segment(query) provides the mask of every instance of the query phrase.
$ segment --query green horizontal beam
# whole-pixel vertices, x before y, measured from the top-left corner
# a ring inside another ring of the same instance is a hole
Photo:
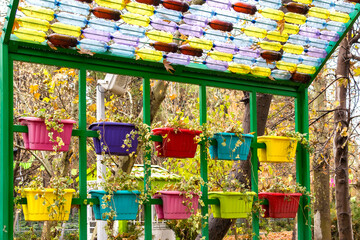
[[[49,51],[47,46],[22,42],[11,41],[10,47],[11,51],[10,56],[11,60],[29,62],[73,68],[80,68],[85,67],[89,70],[139,77],[194,84],[198,85],[200,83],[213,87],[226,88],[247,91],[253,91],[270,94],[277,95],[296,97],[296,93],[302,84],[289,81],[273,81],[262,78],[256,78],[252,76],[245,76],[241,75],[210,71],[207,69],[199,69],[180,66],[173,66],[176,70],[174,74],[167,73],[162,63],[154,62],[138,61],[130,59],[124,59],[108,55],[95,54],[92,58],[82,55],[74,54],[74,51],[66,49],[60,49],[54,54],[53,50]]]
[[[72,136],[78,136],[95,137],[99,137],[99,135],[97,131],[92,131],[88,130],[84,131],[84,130],[73,129],[72,132]],[[18,132],[27,133],[28,131],[28,130],[27,126],[19,125],[15,125],[13,126],[14,132]]]
[[[254,148],[256,147],[257,148],[265,149],[266,148],[266,144],[264,143],[258,143],[252,142],[251,147]]]
[[[87,205],[92,204],[99,205],[100,203],[98,198],[88,198],[84,199],[76,198],[72,198],[72,202],[71,205],[80,205],[84,204]],[[27,199],[25,198],[20,198],[17,202],[17,204],[27,204]]]
[[[220,200],[217,198],[213,199],[208,199],[207,201],[208,205],[218,205],[219,207],[220,203]]]
[[[150,199],[149,202],[151,205],[163,205],[163,202],[161,198],[157,199]]]
[[[158,142],[162,142],[163,140],[162,136],[160,135],[151,135],[150,138],[151,141]]]

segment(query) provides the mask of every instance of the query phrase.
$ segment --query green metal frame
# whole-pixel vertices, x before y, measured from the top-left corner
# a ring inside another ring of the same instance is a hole
[[[5,240],[13,239],[13,208],[14,204],[13,169],[13,132],[27,132],[26,126],[13,125],[13,61],[20,61],[73,68],[79,69],[79,129],[74,129],[72,135],[79,138],[79,198],[73,199],[72,203],[80,206],[80,240],[87,240],[87,204],[97,203],[96,199],[87,199],[87,191],[86,168],[87,161],[86,138],[97,136],[97,133],[86,130],[86,72],[90,70],[125,75],[129,75],[143,78],[143,121],[150,126],[150,79],[155,79],[199,85],[200,101],[200,124],[205,124],[207,120],[207,87],[225,88],[250,92],[250,128],[254,135],[254,143],[251,148],[252,154],[251,164],[252,170],[251,180],[253,192],[258,192],[258,172],[257,149],[264,146],[257,143],[257,112],[256,93],[262,93],[293,97],[295,102],[295,119],[296,131],[303,133],[309,133],[308,116],[308,100],[307,85],[288,81],[272,81],[266,78],[257,78],[253,76],[211,71],[200,66],[194,67],[175,66],[175,73],[171,74],[166,71],[162,63],[141,61],[116,57],[106,54],[97,54],[93,56],[81,55],[69,49],[60,49],[55,52],[46,45],[15,41],[10,38],[12,29],[19,0],[12,0],[9,9],[1,37],[0,52],[0,108],[1,113],[0,128],[0,175],[0,230],[0,239]],[[300,201],[298,220],[298,240],[311,240],[311,223],[309,201],[309,197],[303,196]],[[309,152],[299,144],[296,162],[296,180],[310,191],[310,173]],[[151,204],[161,204],[160,200],[152,199],[145,204],[145,240],[152,239]],[[206,183],[208,179],[207,150],[204,144],[200,143],[201,158],[200,156],[201,176]],[[208,190],[206,184],[202,188],[202,199],[205,204],[202,208],[202,215],[208,214],[208,204],[219,204],[218,201],[208,199]],[[254,240],[259,238],[259,214],[253,214],[253,224]],[[209,240],[208,219],[202,221],[202,236]],[[313,76],[313,81],[340,41],[331,46],[330,52],[323,64]],[[144,184],[151,175],[149,164],[144,163]],[[360,12],[351,15],[352,22],[347,25],[347,29],[341,38],[345,36],[360,13]],[[149,186],[145,184],[143,191],[147,192]],[[148,154],[147,159],[152,159]]]

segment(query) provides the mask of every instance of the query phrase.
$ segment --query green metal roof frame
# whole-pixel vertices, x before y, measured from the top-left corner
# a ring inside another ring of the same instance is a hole
[[[250,92],[250,113],[251,132],[255,132],[254,137],[254,143],[251,150],[252,154],[252,174],[251,178],[253,191],[258,192],[258,173],[257,148],[263,148],[257,141],[257,110],[256,93],[263,93],[293,97],[295,102],[295,119],[296,131],[303,133],[308,133],[308,101],[307,88],[316,77],[360,14],[359,10],[349,16],[352,20],[338,42],[331,46],[331,50],[308,84],[304,84],[287,81],[273,81],[267,78],[260,78],[249,75],[242,75],[225,72],[213,71],[195,64],[188,66],[173,66],[176,71],[172,74],[167,72],[162,63],[123,58],[105,54],[95,54],[94,56],[82,55],[73,50],[67,49],[60,49],[53,51],[49,46],[14,40],[10,38],[18,5],[20,0],[11,0],[2,33],[0,49],[0,106],[1,110],[0,129],[0,192],[1,196],[0,203],[0,239],[7,240],[13,239],[13,209],[14,205],[13,188],[13,132],[26,132],[27,128],[23,126],[13,125],[13,61],[20,61],[59,66],[79,69],[79,129],[73,129],[73,136],[79,137],[79,198],[73,199],[72,203],[80,205],[80,240],[87,240],[87,217],[86,208],[89,203],[97,203],[95,199],[87,199],[87,171],[87,159],[86,142],[87,138],[95,136],[94,132],[87,130],[86,121],[86,71],[90,70],[125,75],[129,75],[143,78],[143,117],[146,124],[150,125],[150,79],[155,79],[185,83],[198,85],[200,96],[200,124],[207,123],[206,87],[214,87],[241,90]],[[300,201],[298,220],[298,240],[311,240],[311,222],[308,196],[303,196]],[[299,144],[297,153],[296,170],[297,182],[310,189],[310,175],[309,152]],[[151,200],[144,204],[145,210],[145,240],[152,239],[151,204],[161,204],[160,200]],[[207,150],[204,144],[200,144],[201,157],[200,161],[201,171],[201,176],[207,183]],[[201,210],[203,215],[208,214],[208,204],[218,204],[217,201],[208,199],[208,190],[206,186],[202,186],[204,205]],[[259,214],[253,214],[253,230],[255,234],[253,239],[259,239]],[[203,219],[202,235],[209,240],[207,219]],[[145,165],[145,179],[150,177],[150,165]],[[151,160],[151,155],[146,157]],[[144,186],[146,192],[148,186]]]

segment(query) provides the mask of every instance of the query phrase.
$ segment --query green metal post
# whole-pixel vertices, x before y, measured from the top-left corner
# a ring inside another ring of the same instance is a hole
[[[253,132],[254,134],[253,142],[257,143],[257,96],[256,92],[250,92],[250,132]],[[258,166],[257,147],[253,147],[251,150],[251,187],[253,192],[258,193]],[[253,240],[258,240],[259,238],[259,213],[253,213],[252,215],[252,219],[253,231],[255,235],[253,236]],[[254,197],[254,201],[256,201],[258,197]]]
[[[18,6],[20,0],[11,0],[9,6],[9,8],[7,12],[7,16],[5,18],[5,22],[2,30],[4,31],[4,35],[3,33],[1,37],[1,42],[5,43],[3,44],[8,44],[12,30],[15,18],[16,13]]]
[[[299,89],[298,96],[295,101],[295,117],[296,131],[303,133],[309,134],[308,95],[307,88]],[[307,240],[312,239],[311,235],[311,227],[310,204],[310,199],[306,196],[302,196],[300,200],[298,215],[298,240]],[[305,187],[310,193],[310,170],[309,153],[307,149],[298,144],[298,148],[296,159],[296,178],[298,183]]]
[[[0,44],[0,92],[1,96],[0,105],[1,110],[0,131],[0,168],[1,168],[0,172],[1,176],[0,185],[0,239],[3,240],[13,240],[13,165],[13,62],[9,60],[8,46],[4,44]]]
[[[202,197],[204,204],[205,205],[201,208],[202,214],[202,216],[207,216],[208,212],[208,188],[207,184],[208,180],[208,175],[207,152],[206,145],[207,144],[203,143],[200,146],[200,166],[201,176],[204,181],[206,184],[202,186],[201,187],[202,193]],[[200,124],[202,125],[207,123],[207,104],[206,85],[200,85],[199,100],[200,98]],[[205,240],[209,240],[209,235],[208,216],[206,219],[202,219],[202,237],[205,237]]]
[[[143,122],[148,125],[149,125],[150,128],[151,121],[150,96],[151,88],[150,83],[150,79],[148,78],[144,78],[143,81]],[[145,223],[145,240],[152,240],[152,217],[151,206],[150,202],[146,201],[144,205]],[[150,154],[146,154],[144,164],[144,193],[147,194],[149,189],[150,189],[150,185],[146,183],[148,183],[148,179],[150,178],[151,174],[151,156]]]
[[[87,197],[87,137],[82,134],[79,138],[79,186],[80,198],[82,201],[80,208],[80,214],[79,219],[80,227],[79,225],[80,231],[80,240],[87,240],[87,205],[83,203],[84,199],[88,198]],[[80,68],[79,71],[79,130],[86,131],[86,126],[87,124],[86,117],[86,69],[85,68]]]

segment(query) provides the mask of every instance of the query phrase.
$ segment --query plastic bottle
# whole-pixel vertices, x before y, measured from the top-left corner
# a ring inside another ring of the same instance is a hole
[[[251,75],[252,74],[259,77],[269,77],[271,74],[271,70],[270,68],[262,67],[254,66],[256,67],[252,67],[251,71]]]
[[[56,5],[55,6],[55,1],[38,0],[26,0],[26,3],[30,4],[28,5],[33,5],[46,8],[55,9]]]
[[[178,48],[177,44],[173,43],[166,43],[160,42],[156,42],[154,43],[150,43],[150,46],[154,47],[156,50],[164,52],[171,52],[176,53],[178,49]]]
[[[14,35],[20,39],[22,40],[26,40],[35,42],[39,42],[41,43],[45,41],[46,37],[46,36],[45,32],[21,27],[13,31]]]
[[[321,34],[319,30],[314,28],[309,27],[305,27],[303,26],[300,28],[299,35],[305,36],[311,38],[318,38],[320,35]]]
[[[131,13],[128,13],[121,15],[121,19],[125,22],[129,24],[134,25],[145,27],[147,27],[148,26],[150,22],[150,18],[146,16],[143,16]]]
[[[233,54],[220,52],[218,51],[212,51],[207,54],[212,58],[212,59],[221,61],[230,62],[231,62],[233,58]]]
[[[206,4],[210,6],[211,7],[222,9],[230,9],[232,5],[230,1],[228,0],[206,0]]]
[[[269,19],[259,18],[258,19],[251,21],[255,24],[255,28],[256,27],[268,30],[269,31],[276,30],[278,26],[277,22]]]
[[[47,35],[47,40],[52,43],[53,46],[58,47],[66,48],[75,47],[77,46],[78,42],[77,38],[65,35],[53,33],[48,36]]]
[[[209,22],[209,26],[213,29],[223,31],[229,32],[233,30],[233,24],[228,22],[224,22],[219,20],[217,20],[216,19]]]
[[[162,60],[163,56],[162,52],[155,50],[146,48],[142,48],[135,51],[135,53],[143,60],[151,61],[155,61],[157,62]]]
[[[285,70],[287,71],[294,72],[296,69],[297,65],[294,63],[285,62],[281,60],[282,61],[278,61],[276,64],[276,67],[281,70]]]
[[[150,5],[157,6],[160,4],[161,0],[134,0],[137,2],[146,4]]]
[[[145,37],[145,31],[147,31],[143,28],[142,27],[129,25],[123,24],[124,25],[120,25],[119,28],[120,32],[125,35],[130,36],[141,38]]]
[[[261,42],[260,43],[260,47],[265,50],[280,51],[282,47],[282,45],[278,42],[273,42],[263,41]]]
[[[285,23],[284,26],[282,33],[285,34],[298,34],[299,30],[299,26],[298,25],[290,24]]]
[[[80,40],[78,44],[79,48],[83,48],[84,49],[92,51],[90,52],[102,53],[106,52],[108,48],[106,43],[90,39],[85,39],[87,38]]]
[[[54,14],[55,17],[58,21],[63,23],[66,24],[77,26],[83,28],[86,26],[87,22],[87,21],[86,17],[80,15],[70,14],[65,12],[61,12],[57,14]]]
[[[183,24],[179,26],[179,29],[178,29],[181,34],[188,36],[199,37],[203,36],[204,33],[203,28],[196,26],[194,26],[186,24]]]
[[[216,30],[209,29],[209,30],[203,32],[203,33],[206,38],[206,39],[216,41],[226,42],[228,38],[227,34],[224,32]]]
[[[337,2],[335,5],[335,10],[341,12],[350,13],[354,11],[355,9],[355,5],[351,3],[343,2]]]
[[[299,64],[297,67],[297,72],[307,74],[314,74],[316,72],[316,68],[314,66],[310,66],[302,64]]]
[[[50,9],[43,8],[35,6],[25,6],[23,7],[19,7],[18,9],[27,16],[30,17],[51,21],[54,19],[54,11]]]
[[[308,55],[309,56],[317,58],[325,58],[327,56],[327,52],[323,49],[313,48],[315,47],[310,47],[305,51]]]
[[[126,9],[130,12],[136,14],[147,16],[151,16],[154,15],[154,10],[155,10],[154,6],[141,3],[133,2],[129,2],[131,3],[126,4]]]
[[[250,57],[239,54],[235,54],[237,55],[234,55],[233,62],[240,64],[249,65],[247,66],[252,66],[256,61],[254,57]]]
[[[293,2],[291,2],[284,5],[284,7],[290,12],[296,13],[298,14],[302,14],[304,15],[308,13],[309,9],[309,7],[307,5],[299,3]]]
[[[117,27],[115,23],[115,22],[110,21],[108,20],[96,18],[97,19],[92,19],[88,21],[88,26],[92,28],[97,30],[109,32],[111,33],[116,31]]]
[[[51,25],[51,29],[56,33],[66,35],[77,37],[79,37],[81,33],[81,28],[76,26],[69,25],[58,22],[55,23]]]
[[[49,30],[50,25],[48,21],[40,19],[28,17],[25,16],[25,17],[16,18],[16,20],[19,24],[22,27],[35,30],[41,31],[45,32]]]
[[[254,42],[255,41],[251,38],[243,35],[242,36],[234,37],[229,37],[230,40],[238,47],[247,47],[251,46]]]
[[[145,33],[145,35],[150,39],[154,41],[157,41],[165,43],[171,43],[173,39],[173,35],[170,33],[165,32],[156,30],[151,30]]]
[[[329,17],[330,19],[330,20],[338,22],[347,23],[350,19],[350,18],[349,14],[345,13],[338,12],[334,11],[335,12],[331,12]]]
[[[329,46],[329,42],[326,40],[319,39],[315,38],[309,38],[309,46],[315,47],[318,48],[325,49]]]
[[[162,3],[162,4],[165,8],[181,12],[187,12],[189,9],[189,4],[185,2],[174,0],[163,0]]]
[[[232,11],[222,10],[218,10],[217,12],[216,10],[215,18],[221,21],[228,22],[235,24],[239,22],[240,19],[239,14]]]
[[[124,1],[125,0],[108,1],[110,0],[95,0],[96,3],[100,6],[114,9],[118,10],[122,10],[124,9],[126,5]]]
[[[90,10],[90,6],[87,4],[71,0],[61,0],[61,2],[57,2],[58,7],[59,5],[59,10],[68,12],[85,16],[88,16]]]
[[[332,31],[343,33],[346,29],[346,25],[343,23],[334,21],[330,21],[326,23],[326,29]]]
[[[209,40],[203,39],[192,37],[193,38],[189,38],[188,42],[191,47],[196,48],[207,50],[210,50],[213,46],[213,42]]]
[[[89,28],[82,30],[82,35],[86,38],[95,40],[105,42],[109,42],[111,40],[111,36],[109,32],[106,32],[90,28]]]
[[[271,69],[275,68],[275,66],[276,66],[274,62],[268,61],[266,61],[266,60],[262,58],[258,58],[257,60],[256,58],[256,66],[268,68],[272,68]]]
[[[248,37],[252,37],[261,38],[261,39],[266,37],[267,33],[268,32],[264,29],[259,28],[251,26],[248,26],[244,29],[242,29],[245,35],[250,36]]]
[[[303,46],[308,44],[308,37],[300,35],[290,35],[288,41],[286,42],[291,43],[297,45],[303,45]]]
[[[284,53],[282,57],[282,61],[290,63],[299,64],[303,61],[302,57],[301,57],[298,55],[288,53]]]
[[[181,45],[179,48],[179,49],[182,54],[190,56],[201,57],[203,53],[203,50],[202,49],[194,48],[187,44],[185,45]]]
[[[166,20],[172,21],[175,22],[180,22],[182,20],[182,16],[181,12],[176,11],[164,8],[159,8],[154,11],[155,16],[161,19]]]
[[[230,43],[226,43],[217,41],[217,42],[214,43],[214,49],[220,52],[228,53],[232,54],[236,54],[234,53],[238,52],[238,49],[235,44]]]
[[[332,8],[334,3],[332,2],[334,1],[322,0],[313,0],[312,3],[314,6],[322,8],[328,9]]]
[[[322,19],[314,17],[308,17],[305,25],[308,27],[317,28],[315,29],[320,29],[320,30],[325,28],[326,26],[326,21]]]
[[[311,75],[307,74],[304,74],[296,72],[294,73],[293,74],[291,80],[295,82],[304,83],[304,84],[308,83],[311,79]]]
[[[178,26],[175,22],[162,20],[163,19],[155,19],[150,21],[150,25],[155,29],[158,30],[162,30],[166,32],[175,33],[177,31],[178,27]]]
[[[279,10],[268,8],[266,8],[258,11],[263,17],[271,19],[278,21],[283,19],[284,17],[284,12],[283,12]]]
[[[259,3],[262,7],[266,7],[274,9],[279,9],[282,5],[282,0],[254,0],[256,1],[260,2]]]
[[[183,19],[185,23],[190,25],[202,27],[206,27],[208,24],[208,19],[201,16],[199,16],[192,14],[187,14],[183,16]]]
[[[257,9],[255,5],[253,5],[241,2],[238,2],[234,4],[233,3],[232,8],[237,12],[247,14],[254,15],[257,11]]]
[[[337,32],[329,31],[325,30],[327,31],[322,31],[320,37],[320,39],[324,39],[325,40],[337,42],[338,41],[340,37],[338,33]]]
[[[328,19],[330,15],[330,14],[329,10],[322,8],[317,7],[313,7],[311,8],[310,9],[308,15],[314,17],[324,19]]]
[[[234,73],[242,74],[246,74],[250,73],[251,69],[251,67],[247,65],[244,64],[230,63],[228,67],[228,70]]]
[[[249,47],[240,47],[238,50],[238,55],[245,56],[253,58],[258,58],[260,55],[260,51],[257,49],[253,49]]]
[[[113,44],[109,46],[109,53],[110,51],[113,55],[130,58],[134,58],[135,54],[135,49],[134,47],[118,44]]]
[[[276,51],[267,50],[263,50],[262,52],[261,50],[260,56],[264,59],[270,61],[277,61],[281,60],[282,56],[282,54],[280,52]]]
[[[285,42],[287,41],[289,37],[288,34],[284,33],[285,32],[281,33],[278,31],[271,31],[267,33],[267,38],[270,40],[274,41]]]
[[[284,18],[286,22],[296,24],[301,25],[305,24],[306,20],[306,16],[299,14],[291,12],[289,12],[285,14]]]
[[[124,35],[119,31],[114,32],[116,33],[111,34],[112,40],[116,43],[121,45],[125,45],[134,47],[138,47],[140,41],[141,40],[137,37],[132,36]]]
[[[283,50],[286,52],[296,54],[302,54],[304,50],[304,47],[300,45],[297,45],[286,43],[287,44],[283,45]]]
[[[279,80],[289,80],[291,78],[292,74],[288,71],[276,69],[274,70],[272,70],[271,75],[274,79]]]
[[[170,53],[166,55],[166,57],[167,61],[173,64],[186,65],[188,65],[190,62],[190,56],[186,55],[184,55],[176,53]]]
[[[209,69],[221,71],[226,71],[228,68],[228,62],[227,62],[216,60],[209,58],[208,60],[203,62],[203,64],[205,64]]]
[[[305,56],[303,56],[302,60],[302,64],[310,66],[319,67],[321,65],[322,61],[322,59],[320,58],[316,58]]]
[[[193,14],[204,17],[210,19],[215,13],[214,11],[203,5],[191,5],[189,9],[189,11]]]
[[[120,12],[116,10],[108,8],[98,6],[98,7],[93,8],[91,11],[96,17],[105,19],[117,21],[120,20]]]

